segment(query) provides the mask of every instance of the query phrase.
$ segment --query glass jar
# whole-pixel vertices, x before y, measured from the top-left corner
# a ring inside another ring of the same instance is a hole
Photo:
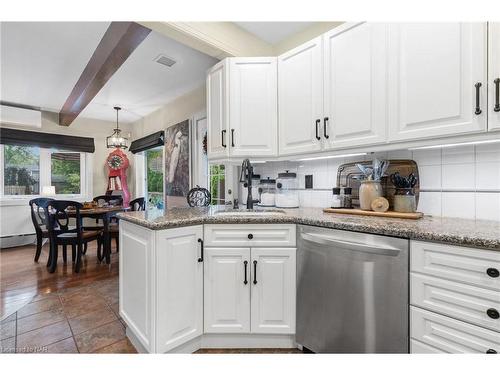
[[[298,182],[296,173],[292,173],[287,170],[283,173],[279,173],[276,182],[277,191],[276,194],[276,207],[283,208],[299,208]]]
[[[341,200],[342,208],[352,208],[352,188],[348,187],[344,187],[343,189],[342,187]]]
[[[339,187],[334,187],[336,188],[332,188],[333,197],[332,198],[331,204],[331,208],[341,208],[343,207],[341,198],[340,194],[341,190]]]
[[[261,179],[259,185],[259,193],[260,193],[259,197],[260,202],[258,204],[259,206],[268,207],[275,207],[276,184],[276,180],[268,177],[267,179]]]
[[[259,187],[261,176],[258,174],[253,174],[252,179],[252,196],[254,200],[259,198]],[[247,183],[245,182],[240,182],[240,198],[239,203],[243,205],[246,205],[248,193]],[[247,178],[247,176],[245,176],[245,181]]]

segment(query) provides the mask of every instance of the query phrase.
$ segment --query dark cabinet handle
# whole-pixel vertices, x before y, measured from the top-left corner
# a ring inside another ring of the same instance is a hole
[[[204,258],[204,243],[202,239],[200,237],[198,240],[199,244],[200,242],[201,247],[201,251],[200,255],[202,255],[198,258],[198,262],[203,262]]]
[[[247,277],[247,269],[248,261],[245,260],[244,263],[244,284],[246,285],[248,284]]]
[[[326,117],[324,119],[324,135],[325,139],[329,139],[329,135],[327,133],[328,123],[329,119],[330,118]]]
[[[486,354],[497,354],[497,351],[493,349],[488,349],[486,352]]]
[[[234,140],[234,129],[231,129],[231,147],[235,147]]]
[[[500,276],[500,271],[498,269],[494,268],[488,268],[486,271],[487,275],[493,278],[496,278]]]
[[[228,146],[225,144],[224,143],[226,131],[225,129],[221,131],[221,143],[222,147],[226,148]]]
[[[319,119],[317,119],[315,123],[316,139],[319,140],[321,139],[319,135],[319,127],[321,120]]]
[[[257,279],[256,275],[257,269],[257,261],[255,260],[253,261],[254,269],[254,278],[253,283],[254,285],[257,284]]]
[[[487,314],[490,318],[494,319],[498,319],[500,318],[500,314],[499,311],[493,308],[491,308],[487,310]]]
[[[480,89],[482,85],[482,83],[478,82],[475,84],[476,94],[476,103],[475,114],[478,115],[482,113],[482,111],[480,107]]]
[[[253,238],[253,234],[248,234],[248,236],[247,236],[249,240],[252,240]]]
[[[496,78],[494,81],[495,87],[495,101],[494,112],[500,112],[500,78]]]

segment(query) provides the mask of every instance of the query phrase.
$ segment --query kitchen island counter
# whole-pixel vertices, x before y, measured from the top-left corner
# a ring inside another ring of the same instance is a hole
[[[455,245],[485,248],[500,251],[500,222],[496,221],[466,219],[426,216],[420,220],[399,219],[325,213],[319,208],[307,208],[280,210],[283,214],[252,216],[240,216],[227,214],[221,215],[221,211],[232,211],[224,206],[213,206],[201,208],[176,208],[163,211],[157,210],[120,213],[118,216],[122,219],[153,230],[157,230],[203,224],[299,224],[344,230],[376,234],[419,240],[440,242]]]

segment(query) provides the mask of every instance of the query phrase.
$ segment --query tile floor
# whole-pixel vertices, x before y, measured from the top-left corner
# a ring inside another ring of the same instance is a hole
[[[135,350],[125,335],[125,325],[118,315],[118,277],[96,281],[82,287],[76,287],[63,289],[56,292],[38,295],[29,303],[16,312],[0,322],[1,352],[6,353],[135,353]]]

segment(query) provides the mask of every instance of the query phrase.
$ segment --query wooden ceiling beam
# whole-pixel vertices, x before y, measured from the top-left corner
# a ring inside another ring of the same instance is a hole
[[[134,22],[111,22],[111,23],[97,47],[73,89],[59,113],[59,124],[65,126],[69,126],[98,93],[106,83],[127,59],[131,54],[150,33],[151,29]]]

